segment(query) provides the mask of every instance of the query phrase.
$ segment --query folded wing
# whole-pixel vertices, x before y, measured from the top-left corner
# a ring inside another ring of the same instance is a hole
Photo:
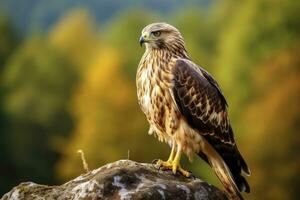
[[[204,137],[219,154],[228,166],[240,191],[244,191],[249,192],[250,190],[248,183],[241,175],[241,169],[247,174],[251,174],[244,160],[238,150],[234,140],[232,128],[231,128],[227,111],[227,103],[218,85],[209,73],[189,60],[185,59],[178,59],[172,68],[173,79],[172,86],[172,94],[179,110],[191,127]],[[207,161],[206,155],[202,155],[199,151],[199,155]]]

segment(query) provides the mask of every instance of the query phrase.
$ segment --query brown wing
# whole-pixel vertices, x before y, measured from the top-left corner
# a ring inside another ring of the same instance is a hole
[[[196,129],[202,134],[220,141],[229,145],[234,145],[233,133],[230,130],[230,126],[226,108],[226,101],[219,88],[216,83],[208,73],[194,64],[190,61],[182,59],[179,59],[173,68],[174,82],[173,93],[178,107],[191,126]]]
[[[185,59],[178,59],[172,68],[173,78],[173,85],[172,92],[178,108],[187,121],[190,126],[198,131],[211,145],[220,155],[224,160],[230,169],[238,185],[242,191],[249,191],[249,187],[244,178],[240,175],[242,168],[246,173],[250,173],[248,168],[237,148],[234,140],[232,128],[231,128],[227,112],[227,103],[219,87],[216,82],[211,76],[210,74],[190,61]],[[205,155],[200,153],[200,156],[207,160]]]

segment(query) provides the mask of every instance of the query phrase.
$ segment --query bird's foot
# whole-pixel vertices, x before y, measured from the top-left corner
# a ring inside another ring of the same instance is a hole
[[[168,160],[169,161],[164,161],[159,159],[156,161],[156,165],[159,166],[159,169],[168,169],[172,170],[172,162]]]
[[[174,175],[178,172],[177,171],[182,174],[182,175],[186,177],[190,177],[191,175],[191,173],[183,169],[179,164],[174,161],[163,161],[159,159],[158,161],[157,159],[156,165],[160,166],[159,167],[159,169],[167,170],[169,170],[167,169],[172,170],[172,171]]]

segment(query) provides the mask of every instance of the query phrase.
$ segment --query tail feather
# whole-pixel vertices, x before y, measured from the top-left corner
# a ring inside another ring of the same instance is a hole
[[[251,174],[251,172],[246,163],[242,156],[240,156],[240,164],[243,171],[247,176],[250,176]]]
[[[250,191],[250,187],[248,183],[244,177],[240,175],[234,175],[233,178],[234,176],[234,180],[240,192],[245,192],[249,193]]]
[[[234,157],[233,154],[230,158],[228,155],[223,155],[222,158],[228,167],[231,173],[235,183],[237,186],[240,192],[245,192],[249,193],[250,191],[250,187],[246,179],[241,175],[242,173],[242,171],[244,171],[246,175],[250,175],[250,171],[241,155],[240,154],[237,149]]]
[[[240,192],[249,192],[250,188],[247,182],[244,177],[243,177],[239,174],[233,174],[225,162],[219,154],[210,144],[206,142],[205,147],[202,153],[201,151],[198,155],[205,159],[210,165],[214,171],[214,172],[218,178],[225,188],[227,197],[231,200],[242,200],[244,199],[241,194]]]
[[[225,188],[227,193],[228,198],[231,200],[243,200],[243,198],[240,193],[240,189],[238,185],[235,182],[235,180],[227,166],[225,162],[221,159],[210,159],[209,157],[209,161],[215,173]]]

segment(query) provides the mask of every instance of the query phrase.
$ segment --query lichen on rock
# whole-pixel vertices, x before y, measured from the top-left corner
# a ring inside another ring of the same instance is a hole
[[[21,184],[15,187],[1,198],[3,200],[17,200],[28,199],[40,200],[44,199],[49,200],[55,199],[60,200],[74,199],[109,200],[113,199],[128,200],[134,199],[139,200],[161,200],[170,200],[225,200],[227,199],[224,193],[215,187],[197,178],[187,178],[180,175],[174,175],[169,171],[163,171],[156,168],[151,164],[139,163],[129,160],[120,160],[91,171],[76,178],[60,186],[51,186],[41,185],[30,182],[21,183]]]

